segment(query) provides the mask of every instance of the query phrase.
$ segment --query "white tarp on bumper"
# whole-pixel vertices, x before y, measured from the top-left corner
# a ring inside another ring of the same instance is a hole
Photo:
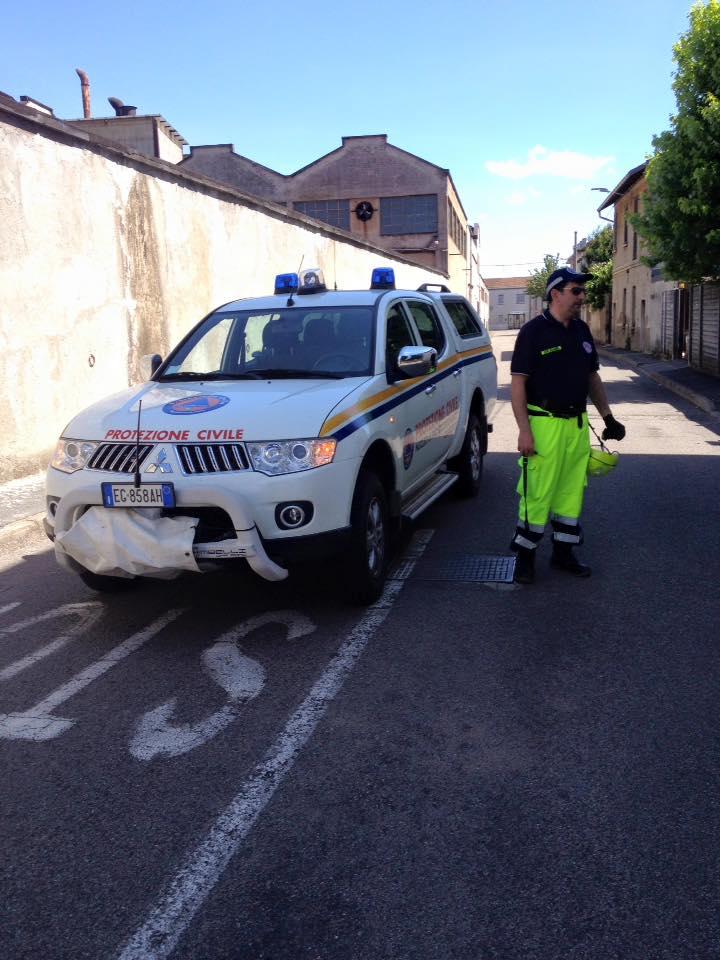
[[[160,509],[110,509],[97,506],[89,508],[66,532],[57,534],[55,541],[55,552],[66,554],[89,570],[100,575],[122,577],[145,576],[169,579],[186,570],[200,572],[191,549],[198,520],[192,517],[162,517]]]

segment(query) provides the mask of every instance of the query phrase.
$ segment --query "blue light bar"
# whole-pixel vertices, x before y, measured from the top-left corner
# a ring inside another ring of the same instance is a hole
[[[292,293],[298,289],[299,283],[299,279],[297,273],[288,273],[284,274],[276,275],[274,292],[275,294]]]
[[[395,276],[393,268],[375,268],[372,273],[371,284],[371,289],[395,289]]]

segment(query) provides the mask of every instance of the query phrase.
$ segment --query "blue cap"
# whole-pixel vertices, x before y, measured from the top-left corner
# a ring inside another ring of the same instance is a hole
[[[585,283],[591,278],[592,274],[578,272],[569,267],[565,267],[553,271],[548,277],[545,294],[547,300],[552,289],[566,283]]]

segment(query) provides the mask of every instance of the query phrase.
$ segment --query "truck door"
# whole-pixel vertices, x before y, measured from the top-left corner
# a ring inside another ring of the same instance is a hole
[[[425,301],[408,299],[407,304],[422,345],[433,347],[438,352],[438,370],[436,375],[429,378],[424,392],[429,402],[426,416],[416,429],[416,444],[427,444],[427,462],[434,470],[446,459],[457,430],[461,401],[461,373],[443,374],[443,361],[447,361],[455,351],[448,342],[446,334],[433,306]]]
[[[432,393],[426,393],[427,378],[408,379],[399,375],[397,368],[397,358],[403,346],[419,346],[419,338],[409,313],[403,307],[400,301],[395,301],[389,307],[387,316],[385,346],[385,365],[388,384],[400,389],[397,401],[389,413],[397,419],[392,431],[395,435],[394,452],[398,466],[398,486],[404,493],[432,469],[432,455],[429,442],[417,442],[417,429],[431,414],[434,402]]]

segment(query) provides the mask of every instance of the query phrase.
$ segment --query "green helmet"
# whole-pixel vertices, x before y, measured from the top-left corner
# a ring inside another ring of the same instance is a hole
[[[592,447],[590,453],[587,472],[589,476],[603,476],[609,474],[615,467],[619,460],[619,454],[610,452],[607,449]]]

